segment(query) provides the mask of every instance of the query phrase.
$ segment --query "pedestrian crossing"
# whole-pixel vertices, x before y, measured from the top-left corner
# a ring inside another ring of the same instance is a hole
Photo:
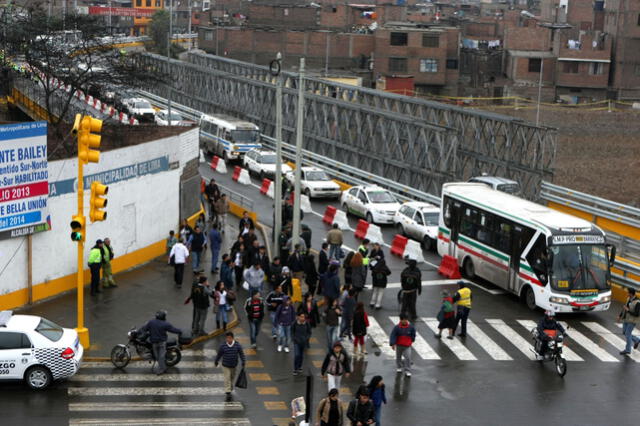
[[[159,376],[151,372],[151,363],[144,361],[132,361],[124,370],[116,369],[108,362],[84,362],[79,372],[69,380],[67,390],[69,403],[68,408],[70,414],[69,425],[202,425],[251,425],[242,402],[236,401],[226,402],[222,375],[211,360],[215,354],[214,350],[207,349],[185,350],[181,361],[176,367],[169,368],[168,373]]]
[[[434,336],[438,331],[438,322],[436,318],[422,317],[413,323],[416,328],[416,339],[413,345],[413,352],[422,360],[440,360],[475,361],[490,360],[503,362],[523,360],[535,360],[531,330],[537,326],[536,320],[518,319],[510,321],[494,318],[467,321],[467,338],[456,337],[448,340],[448,330],[443,330],[442,338],[438,339]],[[566,360],[573,362],[602,362],[613,365],[622,362],[626,359],[618,354],[625,344],[620,328],[615,325],[608,327],[593,321],[576,321],[569,324],[561,322],[567,333],[563,353]],[[396,316],[381,317],[369,318],[370,325],[367,332],[384,357],[394,359],[396,354],[389,345],[389,336],[393,327],[400,319]],[[634,350],[628,358],[634,362],[640,362],[640,353]]]

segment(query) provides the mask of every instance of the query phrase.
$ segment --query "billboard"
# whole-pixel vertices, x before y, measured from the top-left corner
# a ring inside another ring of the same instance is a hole
[[[88,13],[91,15],[95,15],[106,16],[110,15],[115,16],[126,16],[140,18],[140,17],[151,18],[153,14],[160,9],[142,8],[130,8],[114,7],[92,6],[88,6]]]
[[[47,154],[47,122],[41,121],[4,125],[0,125],[0,239],[22,236],[51,229],[48,207],[49,182]]]

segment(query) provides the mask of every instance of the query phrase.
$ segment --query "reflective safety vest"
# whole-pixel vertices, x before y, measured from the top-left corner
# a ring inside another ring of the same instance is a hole
[[[88,262],[90,264],[98,263],[99,265],[102,261],[102,252],[100,248],[95,247],[90,250],[90,252]]]
[[[360,245],[358,248],[358,250],[361,254],[363,258],[363,263],[362,261],[363,266],[368,266],[369,264],[368,250],[363,246],[365,245]]]
[[[458,294],[460,295],[460,299],[457,301],[457,305],[466,307],[471,308],[471,291],[469,288],[465,287],[458,290]]]

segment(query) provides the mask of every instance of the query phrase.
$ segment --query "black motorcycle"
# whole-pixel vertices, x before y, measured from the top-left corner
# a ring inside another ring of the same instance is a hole
[[[141,331],[134,326],[128,333],[129,340],[126,345],[121,344],[115,345],[111,352],[111,361],[116,368],[125,368],[131,360],[131,352],[130,347],[135,348],[137,355],[144,360],[154,362],[155,359],[152,348],[152,344],[149,340],[149,333]],[[167,339],[166,354],[166,365],[169,367],[174,366],[180,362],[181,358],[181,350],[180,345],[189,343],[189,338],[180,336],[178,340],[171,338]]]
[[[538,361],[543,362],[554,361],[556,372],[561,378],[567,373],[567,364],[562,353],[565,335],[556,330],[544,330],[545,336],[540,336],[540,335],[536,327],[531,331],[534,342],[533,350],[536,355]],[[547,343],[547,348],[543,355],[542,352],[541,354],[545,339]]]

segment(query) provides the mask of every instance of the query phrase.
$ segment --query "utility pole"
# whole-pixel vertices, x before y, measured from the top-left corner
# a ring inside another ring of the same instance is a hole
[[[279,238],[282,226],[282,208],[283,204],[282,197],[282,109],[282,87],[281,62],[282,56],[279,51],[275,60],[271,62],[270,70],[272,75],[276,77],[276,127],[275,131],[276,143],[276,165],[274,183],[274,199],[275,209],[273,237],[274,256],[280,256],[279,249],[280,251]]]
[[[189,43],[188,41],[189,49],[188,49],[189,51],[192,47],[192,41],[191,37],[192,25],[191,20],[192,22],[192,4],[191,0],[189,0],[188,2],[189,16],[188,21],[188,25]]]
[[[325,67],[324,74],[325,72],[325,77],[328,76],[329,71],[329,67],[330,47],[330,40],[331,34],[332,33],[328,32],[326,38],[326,42],[325,63]]]
[[[544,62],[544,58],[541,58],[541,62],[539,78],[538,98],[537,101],[536,122],[536,126],[539,126],[540,110],[541,97],[542,87],[543,74]]]
[[[169,71],[170,64],[170,54],[172,38],[173,26],[173,11],[172,6],[173,0],[169,0],[169,30],[168,34],[167,57],[167,66]],[[168,106],[167,111],[168,109],[168,122],[171,126],[171,112],[172,114],[171,108],[172,88],[171,73],[169,72],[169,79],[168,102],[167,101]]]
[[[305,62],[305,58],[300,58],[299,79],[299,87],[297,111],[296,140],[295,174],[294,181],[294,193],[292,243],[293,248],[299,243],[300,233],[300,185],[302,161],[303,122],[304,106],[304,82]]]

